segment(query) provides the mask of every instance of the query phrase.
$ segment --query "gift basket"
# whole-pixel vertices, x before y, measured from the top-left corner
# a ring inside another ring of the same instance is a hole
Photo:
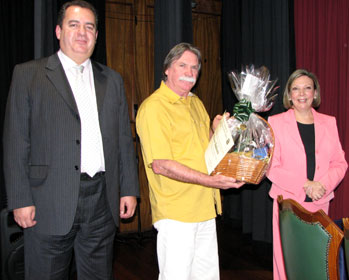
[[[269,110],[273,105],[277,95],[275,92],[277,88],[275,85],[277,80],[271,81],[269,71],[266,67],[255,68],[252,64],[252,66],[247,66],[238,74],[232,71],[228,75],[232,88],[239,102],[235,104],[233,111],[234,118],[227,119],[227,124],[233,139],[233,146],[218,164],[210,175],[221,174],[227,176],[233,177],[238,180],[258,185],[263,178],[267,170],[274,151],[274,137],[273,132],[268,122],[253,112],[264,112]]]

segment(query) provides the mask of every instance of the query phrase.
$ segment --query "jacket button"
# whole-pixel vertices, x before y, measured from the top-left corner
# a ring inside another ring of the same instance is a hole
[[[75,165],[75,168],[74,166],[75,170],[79,170],[79,169],[78,165]]]
[[[80,145],[80,140],[77,139],[76,142],[77,145]]]

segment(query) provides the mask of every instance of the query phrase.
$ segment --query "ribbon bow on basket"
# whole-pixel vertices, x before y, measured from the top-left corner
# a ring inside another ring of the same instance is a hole
[[[250,101],[245,100],[247,99],[242,99],[242,100],[234,105],[233,112],[233,116],[241,122],[249,121],[248,120],[251,113],[255,112]]]

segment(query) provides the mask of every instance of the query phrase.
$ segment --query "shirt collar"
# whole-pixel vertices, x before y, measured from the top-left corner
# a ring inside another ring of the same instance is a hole
[[[66,71],[73,68],[74,67],[78,65],[73,60],[63,53],[61,49],[60,49],[57,54],[60,60],[64,70]],[[86,68],[89,69],[91,64],[91,60],[90,59],[86,59],[81,65],[82,65]]]
[[[177,94],[166,85],[164,81],[161,81],[160,90],[169,100],[171,103],[175,103],[179,101],[181,101],[185,103],[190,102],[190,101],[192,97],[196,97],[196,95],[191,92],[189,92],[188,96],[185,98]]]

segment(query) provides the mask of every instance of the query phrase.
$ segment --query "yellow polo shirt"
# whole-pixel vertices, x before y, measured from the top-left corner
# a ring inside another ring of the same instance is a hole
[[[195,184],[186,183],[171,179],[165,176],[155,174],[151,167],[152,160],[161,159],[174,160],[191,168],[207,174],[204,156],[209,140],[209,130],[210,122],[209,117],[201,100],[196,95],[191,94],[186,98],[181,97],[168,88],[163,81],[160,87],[141,104],[136,119],[136,128],[141,141],[142,152],[147,176],[149,183],[149,191],[153,223],[162,219],[171,219],[183,222],[199,222],[208,220],[216,217],[216,211],[221,214],[221,203],[219,190]]]

